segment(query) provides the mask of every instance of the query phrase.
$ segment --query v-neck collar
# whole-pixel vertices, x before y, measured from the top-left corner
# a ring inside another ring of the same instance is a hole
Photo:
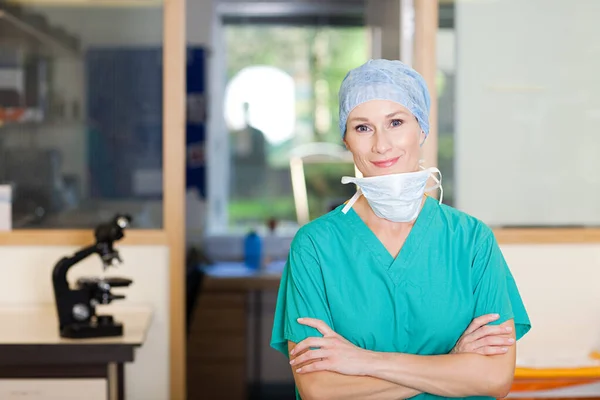
[[[357,213],[351,207],[345,216],[352,228],[352,232],[361,237],[367,248],[379,262],[380,266],[386,271],[396,285],[400,281],[403,271],[410,265],[413,258],[416,255],[423,241],[427,236],[427,232],[438,209],[437,200],[428,196],[425,201],[421,210],[398,255],[394,258],[383,244]]]

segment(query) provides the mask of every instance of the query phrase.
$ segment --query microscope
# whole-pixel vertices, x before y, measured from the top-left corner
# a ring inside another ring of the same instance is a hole
[[[124,229],[131,224],[131,217],[127,215],[117,215],[109,222],[98,225],[94,232],[96,243],[78,251],[70,257],[64,257],[56,263],[53,270],[52,277],[56,305],[59,321],[59,328],[60,336],[66,338],[85,338],[123,336],[123,325],[113,319],[112,315],[96,315],[96,306],[110,304],[113,300],[124,299],[125,295],[117,295],[110,292],[112,288],[129,286],[132,282],[128,279],[115,277],[109,278],[85,277],[77,280],[75,287],[70,287],[67,277],[68,270],[76,264],[95,253],[99,256],[103,264],[104,272],[109,267],[122,263],[118,251],[113,248],[113,242],[119,240],[124,237]]]

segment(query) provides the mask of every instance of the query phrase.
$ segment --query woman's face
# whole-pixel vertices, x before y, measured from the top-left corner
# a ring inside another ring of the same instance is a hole
[[[395,102],[384,100],[372,100],[361,104],[352,110],[348,117],[344,142],[352,154],[357,167],[365,177],[418,171],[421,152],[421,145],[426,137],[415,117],[409,110]]]

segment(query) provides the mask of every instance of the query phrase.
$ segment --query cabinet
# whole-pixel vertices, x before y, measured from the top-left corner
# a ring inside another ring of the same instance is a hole
[[[221,399],[234,400],[247,398],[247,353],[246,336],[247,328],[246,293],[234,291],[215,291],[205,288],[197,301],[190,328],[187,345],[188,399]]]

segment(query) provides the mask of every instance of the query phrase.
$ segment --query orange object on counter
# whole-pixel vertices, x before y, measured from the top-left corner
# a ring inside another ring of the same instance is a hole
[[[594,366],[592,367],[568,368],[521,368],[517,367],[515,371],[515,376],[511,390],[511,392],[534,391],[549,390],[593,383],[600,381],[600,366]],[[600,359],[600,352],[595,351],[589,356],[593,359]]]

